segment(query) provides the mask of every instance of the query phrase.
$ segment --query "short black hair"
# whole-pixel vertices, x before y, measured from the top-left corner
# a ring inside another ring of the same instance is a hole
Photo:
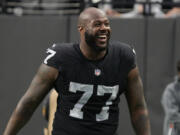
[[[180,60],[178,60],[177,63],[177,71],[180,72]]]

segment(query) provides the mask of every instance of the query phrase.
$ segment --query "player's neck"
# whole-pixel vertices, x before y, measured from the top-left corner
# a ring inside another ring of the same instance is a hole
[[[87,59],[92,60],[98,60],[102,58],[106,55],[106,51],[108,50],[99,51],[99,52],[96,51],[85,43],[86,42],[80,42],[80,49],[82,53]]]

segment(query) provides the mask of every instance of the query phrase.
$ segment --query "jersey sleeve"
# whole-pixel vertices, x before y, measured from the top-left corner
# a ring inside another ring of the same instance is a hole
[[[127,46],[125,53],[125,55],[126,59],[125,57],[126,62],[127,72],[129,73],[132,69],[136,67],[137,63],[136,65],[136,53],[133,47],[131,46]]]
[[[53,44],[51,47],[46,50],[46,55],[44,60],[43,63],[49,66],[53,67],[57,69],[59,69],[58,53],[58,48],[56,44]]]

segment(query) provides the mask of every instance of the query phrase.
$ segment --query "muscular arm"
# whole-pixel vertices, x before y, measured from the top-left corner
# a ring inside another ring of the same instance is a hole
[[[146,105],[144,97],[142,84],[141,79],[139,75],[138,69],[136,68],[132,70],[131,70],[129,74],[128,75],[128,85],[127,92],[125,93],[128,104],[129,109],[132,123],[134,129],[136,133],[136,135],[151,135],[150,128],[150,124],[148,115],[148,111]]]
[[[20,129],[26,124],[31,117],[33,113],[45,96],[50,90],[51,89],[54,82],[57,77],[58,73],[57,69],[50,67],[44,64],[42,64],[39,69],[37,73],[33,79],[27,91],[24,95],[20,100],[17,105],[14,111],[11,116],[3,135],[13,135],[17,134]]]

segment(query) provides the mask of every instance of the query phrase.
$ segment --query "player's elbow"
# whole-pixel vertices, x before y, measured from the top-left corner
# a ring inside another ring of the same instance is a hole
[[[132,123],[136,123],[138,121],[143,121],[144,118],[145,120],[148,116],[148,110],[144,108],[145,109],[138,109],[135,111],[131,113],[131,115]]]

